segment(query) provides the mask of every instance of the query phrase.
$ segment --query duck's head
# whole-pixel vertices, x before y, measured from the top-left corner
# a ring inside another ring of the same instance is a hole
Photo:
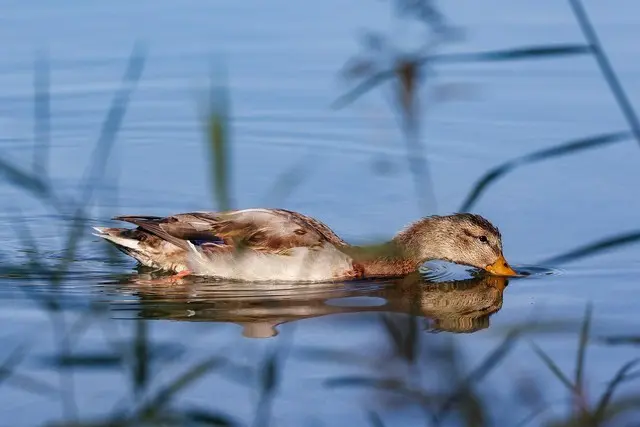
[[[508,264],[503,254],[501,235],[498,229],[487,220],[479,215],[465,213],[445,216],[435,216],[424,218],[412,224],[396,235],[394,241],[406,251],[407,255],[419,262],[430,260],[444,260],[460,264],[472,266],[498,275],[511,276],[517,274]]]

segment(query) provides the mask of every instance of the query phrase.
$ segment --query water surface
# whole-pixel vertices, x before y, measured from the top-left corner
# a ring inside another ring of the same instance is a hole
[[[640,264],[638,245],[628,245],[561,264],[543,262],[580,246],[638,229],[639,200],[633,186],[640,177],[638,143],[630,140],[525,167],[496,182],[472,209],[501,227],[507,260],[537,274],[507,282],[487,277],[434,284],[418,280],[253,288],[204,281],[168,287],[145,286],[132,261],[112,253],[88,231],[64,281],[53,287],[47,275],[27,282],[7,266],[26,266],[34,251],[25,240],[25,225],[37,243],[37,258],[49,264],[61,261],[69,221],[8,183],[2,185],[2,262],[7,268],[0,280],[1,363],[25,345],[25,356],[16,364],[15,375],[0,385],[3,420],[10,425],[32,425],[69,420],[98,420],[133,410],[137,388],[142,401],[208,357],[225,360],[179,392],[169,406],[175,413],[214,413],[244,424],[271,418],[273,425],[369,425],[368,411],[375,409],[389,426],[425,421],[415,402],[379,388],[337,386],[340,377],[395,377],[427,389],[449,386],[453,381],[440,376],[435,351],[454,344],[465,373],[477,366],[513,326],[532,321],[580,321],[588,301],[594,306],[587,386],[594,397],[622,364],[638,354],[634,345],[611,345],[597,337],[637,335],[640,323],[635,305]],[[331,110],[330,104],[345,88],[336,77],[343,63],[358,50],[357,36],[364,27],[392,32],[400,43],[412,36],[384,2],[360,0],[347,6],[337,0],[293,5],[289,2],[79,2],[5,2],[0,31],[0,67],[0,118],[2,157],[29,168],[33,150],[33,63],[36,50],[47,49],[51,70],[51,129],[50,176],[58,191],[75,194],[134,42],[143,41],[149,50],[143,77],[134,93],[87,225],[98,225],[119,214],[161,214],[215,208],[198,104],[216,67],[225,66],[232,113],[232,194],[235,207],[280,206],[318,217],[351,242],[362,243],[392,236],[400,227],[424,214],[417,204],[399,124],[381,91],[375,91],[344,110]],[[457,84],[466,87],[463,98],[428,107],[423,120],[423,133],[437,204],[429,213],[449,213],[458,209],[476,180],[491,168],[513,158],[574,139],[626,129],[626,125],[592,58],[586,56],[546,61],[447,65],[433,84]],[[467,33],[462,41],[444,48],[446,52],[486,50],[523,45],[583,41],[568,7],[563,2],[496,2],[448,2],[444,12]],[[640,90],[637,58],[638,5],[626,0],[614,8],[592,1],[586,3],[632,102]],[[482,398],[505,403],[514,396],[515,380],[535,378],[549,402],[566,398],[566,391],[523,340],[481,384]],[[566,372],[573,373],[578,329],[576,325],[530,336]],[[260,399],[261,377],[272,353],[278,353],[278,384],[272,400]],[[418,358],[411,364],[392,333],[410,334],[410,315],[417,315]],[[296,185],[285,194],[272,190],[283,174],[297,167]],[[525,417],[527,410],[508,415],[493,407],[495,422]],[[637,385],[630,381],[622,388],[637,393]]]

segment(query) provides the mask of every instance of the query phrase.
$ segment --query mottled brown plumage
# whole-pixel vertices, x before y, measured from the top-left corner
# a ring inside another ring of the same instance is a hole
[[[410,225],[385,244],[374,247],[361,247],[349,245],[322,222],[302,214],[282,209],[247,209],[227,212],[190,212],[163,217],[145,216],[121,216],[113,219],[129,222],[137,226],[135,230],[115,228],[96,228],[99,235],[146,266],[178,272],[190,271],[195,274],[242,280],[275,280],[320,281],[345,280],[375,277],[402,276],[414,271],[426,260],[440,259],[473,266],[499,274],[514,274],[502,256],[501,236],[497,228],[479,215],[461,214],[424,218]]]

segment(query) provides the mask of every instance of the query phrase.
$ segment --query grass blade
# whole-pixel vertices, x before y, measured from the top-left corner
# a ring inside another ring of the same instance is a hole
[[[128,61],[127,67],[123,76],[121,88],[116,92],[112,100],[111,105],[103,122],[100,133],[93,152],[91,161],[85,173],[85,178],[82,184],[82,196],[80,199],[80,206],[86,206],[89,202],[96,184],[104,174],[107,162],[122,124],[131,97],[134,90],[142,75],[146,59],[146,51],[139,45],[135,45]]]
[[[590,326],[592,314],[592,305],[588,304],[585,310],[584,320],[581,329],[579,339],[579,344],[577,354],[575,377],[574,383],[577,390],[582,392],[584,383],[583,378],[584,366],[586,353],[586,349],[588,344]]]
[[[418,356],[419,346],[418,324],[419,320],[418,316],[411,315],[408,317],[397,317],[386,314],[382,314],[380,317],[388,335],[393,345],[396,354],[406,360],[409,364],[414,364]]]
[[[498,166],[491,169],[481,178],[476,183],[461,206],[460,211],[464,212],[469,210],[477,201],[490,185],[503,176],[518,167],[538,162],[552,158],[573,154],[580,151],[597,148],[608,145],[620,142],[627,139],[632,135],[628,132],[611,133],[598,135],[567,142],[554,147],[549,148],[534,152],[508,161]]]
[[[633,133],[636,140],[640,145],[640,122],[633,106],[608,58],[608,57],[590,20],[587,13],[580,0],[570,0],[569,2],[575,17],[582,31],[585,38],[592,47],[593,52],[599,67],[612,93]]]
[[[14,370],[17,366],[24,358],[26,354],[26,350],[24,346],[19,346],[13,350],[0,366],[0,385],[6,380],[13,374]]]
[[[282,361],[278,359],[280,352],[274,351],[268,356],[261,369],[260,384],[260,395],[255,414],[252,426],[257,427],[268,426],[271,420],[272,404],[272,400],[276,390],[279,380],[279,366]]]
[[[315,164],[312,160],[312,156],[308,155],[301,159],[277,176],[275,181],[267,192],[263,199],[263,204],[275,206],[282,205],[287,198],[303,183],[306,177],[310,174],[311,170]]]
[[[553,59],[557,57],[561,57],[590,54],[592,50],[590,46],[585,44],[560,44],[558,45],[552,45],[530,46],[503,49],[490,51],[466,53],[435,55],[427,58],[426,61],[441,62],[484,62],[489,61],[493,62],[500,61],[506,61],[540,59]]]
[[[607,336],[599,337],[599,341],[601,341],[608,345],[640,345],[640,335],[611,335]]]
[[[381,84],[386,80],[394,77],[395,73],[393,70],[389,70],[377,73],[362,82],[352,89],[335,100],[331,105],[332,108],[337,109],[341,109],[355,101],[359,97]]]
[[[372,427],[385,427],[384,423],[382,419],[378,413],[374,411],[368,411],[368,416],[369,422]]]
[[[230,194],[230,174],[229,170],[230,160],[230,140],[229,136],[230,130],[230,114],[229,99],[226,87],[222,81],[220,84],[211,88],[210,94],[208,115],[206,116],[207,136],[210,150],[211,162],[213,166],[212,175],[214,198],[217,201],[218,209],[223,211],[231,209],[232,204]]]
[[[277,353],[272,353],[268,358],[262,370],[261,384],[262,394],[270,394],[274,391],[277,384],[278,376],[278,366]]]
[[[640,362],[640,359],[633,359],[622,366],[613,378],[609,383],[605,391],[599,401],[594,414],[594,418],[596,422],[600,422],[604,421],[605,412],[617,387],[626,379],[628,372]]]
[[[84,230],[87,219],[84,213],[91,201],[96,184],[102,179],[108,159],[123,121],[132,94],[142,74],[146,59],[145,51],[139,46],[135,46],[130,56],[127,68],[122,79],[122,86],[115,94],[102,126],[101,131],[92,154],[92,159],[81,184],[81,196],[76,207],[62,258],[52,279],[53,285],[58,284],[67,271],[68,267],[75,255],[80,238]]]
[[[592,417],[592,425],[604,425],[608,426],[613,425],[621,425],[619,424],[614,424],[613,420],[618,417],[630,412],[634,413],[637,420],[640,406],[640,395],[636,394],[627,396],[624,396],[610,402],[606,407],[604,412],[600,418]],[[601,421],[607,421],[606,425]],[[625,424],[628,425],[636,425],[634,424]],[[600,422],[600,424],[596,423]]]
[[[529,414],[525,417],[519,422],[517,423],[515,427],[524,427],[529,424],[538,417],[544,413],[551,409],[550,405],[546,405],[542,407],[537,409],[536,409]]]
[[[22,170],[5,160],[0,159],[0,174],[6,181],[31,193],[40,198],[49,198],[51,195],[51,190],[48,184],[43,180],[37,176]]]
[[[16,372],[16,368],[24,359],[26,355],[26,348],[23,346],[17,346],[0,365],[0,386],[6,381],[11,381],[14,387],[18,387],[26,391],[43,395],[57,395],[59,391],[54,387],[42,381],[34,379],[29,376],[22,374]]]
[[[345,377],[331,378],[324,381],[324,385],[329,388],[348,387],[364,387],[381,388],[389,390],[396,390],[401,389],[404,385],[402,381],[394,378],[383,378],[379,379],[360,376],[343,376]]]
[[[170,384],[163,388],[152,398],[150,402],[142,407],[139,412],[144,417],[151,416],[161,411],[175,396],[194,382],[210,372],[212,370],[224,364],[225,360],[219,357],[215,356],[193,366],[177,378]]]
[[[36,58],[34,70],[34,134],[35,144],[34,149],[33,170],[34,176],[48,177],[48,166],[50,143],[51,116],[50,99],[50,69],[48,57],[43,53],[39,53]]]
[[[133,344],[133,353],[134,357],[133,364],[133,376],[134,392],[139,396],[146,388],[148,381],[150,372],[149,343],[147,327],[147,322],[143,319],[141,319],[136,322],[135,336]]]
[[[577,392],[575,387],[568,378],[545,352],[535,344],[531,343],[532,348],[550,370],[567,388],[573,395]]]
[[[640,231],[634,231],[628,233],[603,239],[590,244],[585,245],[569,251],[563,254],[548,258],[539,262],[540,264],[555,265],[566,263],[585,257],[594,255],[604,251],[612,249],[617,247],[636,243],[640,241]]]
[[[495,367],[499,365],[504,358],[511,350],[516,342],[517,332],[512,332],[492,351],[484,359],[474,370],[461,381],[457,388],[445,401],[436,415],[436,419],[441,420],[444,415],[451,409],[453,405],[466,395],[470,397],[469,392],[472,385],[479,382],[489,374]]]
[[[583,44],[562,44],[558,45],[529,46],[516,48],[510,48],[492,51],[439,55],[430,55],[418,58],[415,61],[416,65],[423,65],[427,63],[438,62],[448,63],[459,62],[500,61],[506,61],[540,59],[547,59],[567,56],[582,55],[591,53],[591,46]],[[332,104],[332,108],[339,109],[348,105],[365,93],[389,79],[393,78],[396,74],[396,70],[390,69],[389,70],[381,71],[371,76],[337,99]]]
[[[20,373],[14,372],[8,380],[11,384],[12,387],[19,388],[27,392],[44,396],[55,397],[59,396],[60,392],[57,388],[45,382]]]
[[[198,425],[217,426],[222,427],[233,427],[239,425],[239,424],[226,415],[218,413],[214,413],[204,409],[192,408],[181,412],[191,421],[192,421]]]
[[[361,376],[343,376],[345,377],[331,378],[324,381],[324,386],[328,388],[355,387],[371,388],[396,393],[411,399],[419,403],[426,408],[433,409],[434,403],[443,401],[444,396],[435,394],[430,394],[423,390],[415,388],[408,387],[406,383],[399,379],[395,378],[373,378]]]

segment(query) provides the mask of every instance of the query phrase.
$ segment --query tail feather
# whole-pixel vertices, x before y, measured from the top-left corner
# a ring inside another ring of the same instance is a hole
[[[145,230],[138,228],[133,229],[121,228],[93,227],[96,232],[94,235],[103,239],[114,245],[117,249],[136,260],[141,264],[145,266],[167,270],[180,271],[186,269],[186,254],[185,250],[176,246]]]
[[[92,228],[98,232],[96,233],[92,233],[93,235],[104,239],[112,243],[118,247],[122,247],[133,250],[140,250],[140,241],[136,239],[131,237],[127,237],[123,236],[123,232],[130,231],[126,229],[111,228],[101,227],[94,227]]]

